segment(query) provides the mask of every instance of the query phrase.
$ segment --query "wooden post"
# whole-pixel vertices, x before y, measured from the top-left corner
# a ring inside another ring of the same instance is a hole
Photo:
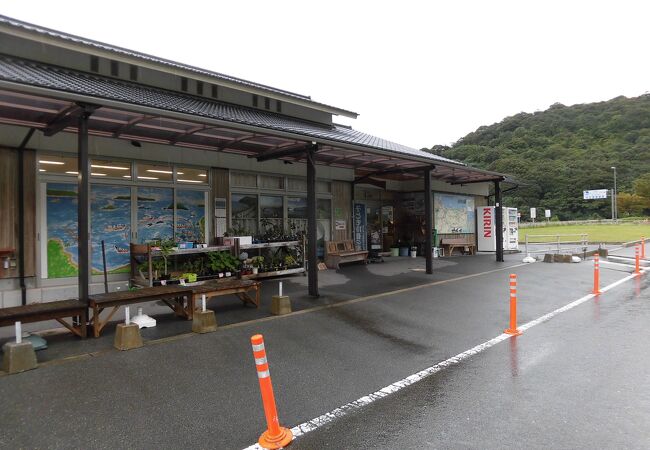
[[[79,299],[84,302],[88,302],[90,275],[90,176],[90,162],[88,152],[88,121],[91,111],[84,109],[84,112],[80,115],[78,125],[78,273]]]
[[[504,262],[503,243],[503,224],[502,203],[502,199],[500,185],[500,181],[494,181],[495,193],[495,218],[496,258],[496,262]]]
[[[308,269],[308,294],[314,297],[319,297],[318,280],[317,249],[316,193],[316,171],[314,154],[317,149],[317,144],[313,143],[306,152],[307,168],[307,218],[308,222],[307,231],[307,247]]]
[[[424,190],[425,212],[425,246],[426,274],[433,274],[432,247],[433,247],[432,236],[433,223],[432,210],[431,172],[431,168],[424,169]]]

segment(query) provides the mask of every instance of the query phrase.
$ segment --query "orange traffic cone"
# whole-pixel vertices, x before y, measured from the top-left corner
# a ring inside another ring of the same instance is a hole
[[[267,423],[267,430],[263,432],[258,441],[263,448],[270,449],[277,449],[287,446],[293,439],[292,432],[288,429],[280,426],[269,369],[263,338],[262,334],[258,334],[251,337],[251,341],[257,370],[264,410]]]
[[[517,278],[516,274],[510,274],[510,325],[508,329],[504,330],[504,333],[512,335],[521,335],[522,331],[517,329],[516,311],[517,293]]]

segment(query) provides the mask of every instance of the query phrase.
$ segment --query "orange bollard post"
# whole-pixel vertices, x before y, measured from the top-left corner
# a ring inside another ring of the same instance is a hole
[[[504,330],[504,333],[512,335],[521,335],[523,332],[517,329],[516,318],[516,304],[517,300],[516,296],[517,292],[516,285],[517,287],[517,281],[516,274],[510,274],[510,324],[508,329]]]
[[[634,273],[638,275],[640,275],[640,250],[639,245],[636,245],[635,248],[635,269]]]
[[[599,255],[595,253],[594,258],[594,284],[592,293],[595,295],[602,293],[599,288]]]
[[[267,425],[267,429],[259,438],[258,442],[263,448],[270,449],[278,449],[286,446],[292,441],[293,437],[292,432],[288,429],[280,426],[276,406],[264,344],[263,337],[260,333],[251,337],[251,342],[260,386],[261,394]]]

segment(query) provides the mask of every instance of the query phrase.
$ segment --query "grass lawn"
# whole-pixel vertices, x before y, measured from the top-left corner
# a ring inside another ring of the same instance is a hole
[[[588,234],[588,242],[617,243],[639,240],[642,236],[650,239],[650,224],[621,223],[619,224],[599,224],[547,226],[543,227],[527,228],[520,228],[519,233],[519,237],[520,243],[523,243],[526,235],[580,234],[584,233]],[[541,238],[534,238],[537,243],[544,240]],[[569,238],[563,238],[564,241]],[[554,239],[548,238],[552,241]]]

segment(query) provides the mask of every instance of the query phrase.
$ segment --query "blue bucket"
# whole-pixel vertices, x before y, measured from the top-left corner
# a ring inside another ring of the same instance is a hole
[[[406,257],[410,256],[409,255],[409,247],[400,247],[399,252],[399,256]]]

